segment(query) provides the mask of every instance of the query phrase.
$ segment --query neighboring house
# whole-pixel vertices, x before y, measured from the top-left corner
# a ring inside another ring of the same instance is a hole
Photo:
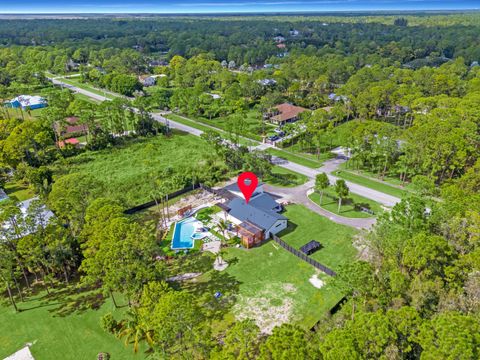
[[[156,83],[156,78],[153,76],[140,76],[139,79],[140,83],[145,87],[154,86]]]
[[[149,68],[150,67],[168,66],[168,62],[164,60],[153,60],[148,63]]]
[[[16,108],[21,108],[25,110],[28,108],[32,110],[46,107],[48,105],[46,99],[40,96],[21,95],[9,101],[5,104],[7,107]]]
[[[157,78],[162,77],[166,77],[166,74],[159,74],[157,75],[148,75],[140,76],[139,79],[140,83],[145,87],[153,86],[156,85],[157,79]]]
[[[80,136],[88,134],[88,126],[85,124],[79,124],[79,118],[73,116],[65,119],[66,125],[60,123],[55,121],[54,128],[58,135],[63,137]]]
[[[286,40],[285,37],[278,35],[280,36],[276,36],[272,39],[277,43],[282,43]]]
[[[221,99],[221,96],[217,94],[211,93],[205,93],[209,95],[215,100]]]
[[[329,99],[335,101],[335,102],[342,101],[347,102],[349,98],[344,95],[338,95],[334,93],[330,93],[328,96]]]
[[[273,86],[277,84],[277,81],[273,79],[263,79],[256,81],[263,86]]]
[[[81,64],[74,61],[71,59],[69,59],[66,64],[65,67],[66,71],[75,71],[79,69]]]
[[[299,119],[299,115],[303,112],[308,110],[308,109],[290,104],[291,103],[284,103],[279,105],[278,105],[271,109],[269,113],[264,114],[264,118],[269,120],[269,121],[278,125],[283,125],[286,123],[293,122]]]
[[[64,148],[68,145],[71,145],[78,148],[79,146],[80,148],[80,142],[78,139],[74,138],[68,138],[70,139],[65,139],[67,140],[57,142],[58,147],[60,148]]]
[[[283,43],[279,43],[275,46],[280,49],[285,49],[286,47],[287,46]]]
[[[227,220],[236,225],[236,229],[244,247],[250,248],[259,244],[264,240],[267,239],[285,229],[288,224],[288,219],[279,213],[283,209],[281,205],[275,201],[271,195],[263,191],[263,185],[258,185],[247,205],[243,197],[237,197],[240,193],[237,186],[233,185],[229,191],[236,196],[227,202],[219,205],[226,213]]]

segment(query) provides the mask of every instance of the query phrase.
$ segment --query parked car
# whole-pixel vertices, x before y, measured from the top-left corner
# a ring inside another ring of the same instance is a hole
[[[269,139],[271,141],[275,141],[279,139],[280,139],[280,137],[276,135],[272,135],[274,136],[270,136]]]

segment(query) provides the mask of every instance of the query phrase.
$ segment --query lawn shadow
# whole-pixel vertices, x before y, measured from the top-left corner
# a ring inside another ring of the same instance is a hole
[[[290,220],[288,222],[287,228],[281,231],[281,232],[276,235],[281,238],[284,236],[290,233],[295,231],[298,226],[297,224]],[[266,241],[265,243],[267,243]]]
[[[103,294],[99,291],[94,291],[89,293],[88,293],[75,297],[66,298],[64,302],[56,308],[49,310],[50,313],[55,313],[55,317],[56,316],[64,317],[73,314],[80,314],[90,310],[97,310],[104,304],[105,300]]]
[[[93,309],[97,309],[104,303],[104,299],[100,292],[96,286],[87,286],[81,287],[76,284],[69,284],[71,285],[60,288],[50,288],[48,293],[43,289],[34,290],[33,295],[29,297],[23,302],[18,302],[19,308],[21,312],[32,310],[45,307],[54,307],[48,310],[50,313],[54,313],[59,316],[66,316],[77,312],[81,313]],[[31,307],[22,307],[22,305],[27,303],[31,303]]]
[[[177,287],[190,292],[199,300],[207,314],[208,318],[222,320],[236,302],[237,297],[241,283],[232,275],[224,271],[211,270],[208,274],[205,274],[205,278],[199,281],[186,281],[176,285]],[[230,266],[232,266],[231,259],[226,259]]]

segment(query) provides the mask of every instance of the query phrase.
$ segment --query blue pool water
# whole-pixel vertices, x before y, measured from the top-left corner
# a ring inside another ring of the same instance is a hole
[[[194,247],[194,238],[200,238],[200,234],[194,232],[196,228],[200,222],[194,218],[191,217],[178,222],[175,225],[173,237],[172,242],[171,249],[190,249]]]

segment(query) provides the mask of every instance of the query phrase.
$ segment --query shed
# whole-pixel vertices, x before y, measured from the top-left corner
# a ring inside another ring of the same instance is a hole
[[[300,248],[300,249],[304,254],[309,255],[322,248],[322,245],[318,242],[314,240],[312,240]]]

